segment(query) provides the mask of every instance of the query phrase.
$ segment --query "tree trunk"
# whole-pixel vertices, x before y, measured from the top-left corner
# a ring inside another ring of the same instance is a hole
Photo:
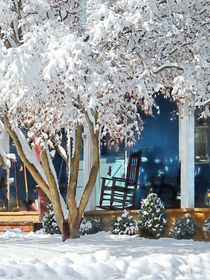
[[[69,238],[78,238],[80,235],[80,231],[79,233],[80,229],[81,219],[78,214],[78,209],[75,210],[77,211],[69,212],[68,222],[69,234]]]
[[[70,238],[72,239],[77,238],[79,238],[80,234],[80,229],[81,219],[78,218],[78,210],[71,213],[69,211],[69,216],[67,220],[63,220],[63,225],[62,240],[64,241]],[[75,214],[76,212],[76,216]]]
[[[48,181],[48,185],[42,178],[35,166],[32,165],[27,159],[24,153],[20,142],[15,132],[10,127],[8,119],[5,116],[5,125],[6,129],[12,138],[14,142],[19,156],[26,166],[33,177],[37,183],[46,194],[52,203],[54,212],[55,212],[56,220],[62,234],[63,240],[64,241],[69,238],[75,238],[79,237],[79,233],[81,220],[86,207],[95,184],[99,168],[99,132],[94,131],[94,126],[87,115],[86,117],[88,121],[89,126],[92,140],[93,156],[93,161],[88,181],[83,193],[80,203],[79,207],[77,207],[76,198],[76,192],[78,176],[79,164],[81,148],[81,143],[83,127],[80,125],[77,126],[75,141],[75,150],[74,155],[71,161],[71,168],[70,177],[67,196],[67,203],[69,214],[67,219],[65,219],[63,214],[60,200],[59,193],[55,179],[48,160],[47,152],[42,152],[42,166],[45,172]]]
[[[93,160],[91,170],[89,175],[89,179],[85,187],[80,203],[79,207],[77,209],[76,199],[75,201],[77,182],[78,176],[79,162],[79,158],[81,146],[82,127],[77,127],[76,135],[75,152],[73,159],[71,163],[71,174],[70,183],[68,189],[68,204],[69,214],[68,221],[65,222],[65,227],[68,222],[68,226],[69,232],[66,232],[70,235],[62,239],[65,240],[68,238],[75,238],[79,237],[79,232],[80,226],[84,212],[95,184],[99,168],[100,159],[99,156],[99,132],[94,131],[94,126],[87,114],[86,118],[87,118],[91,135],[92,143]]]

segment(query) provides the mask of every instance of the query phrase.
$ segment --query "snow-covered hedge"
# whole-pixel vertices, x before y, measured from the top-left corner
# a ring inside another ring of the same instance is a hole
[[[190,239],[194,238],[196,225],[193,218],[189,216],[186,216],[181,218],[176,219],[173,223],[173,228],[170,234],[173,238],[180,239]]]
[[[129,215],[128,211],[124,210],[124,212],[121,216],[114,219],[111,226],[111,230],[112,234],[127,235],[135,235],[137,232],[137,226],[136,222],[133,218],[133,217]]]
[[[139,211],[139,220],[138,225],[139,235],[144,237],[148,237],[159,238],[164,232],[167,226],[167,222],[165,208],[162,202],[155,193],[150,193],[147,197],[146,199],[142,200],[141,207]]]
[[[205,225],[204,223],[203,231],[204,231],[206,235],[210,235],[210,219],[209,217],[206,221],[205,219]]]
[[[87,234],[92,234],[96,233],[100,231],[103,231],[105,227],[105,224],[102,219],[90,218],[88,219],[84,218],[81,223],[80,228],[80,232],[82,235]]]
[[[52,205],[50,202],[47,207],[47,210],[43,218],[42,223],[43,228],[46,233],[53,234],[59,234],[60,232],[56,221],[55,216]]]

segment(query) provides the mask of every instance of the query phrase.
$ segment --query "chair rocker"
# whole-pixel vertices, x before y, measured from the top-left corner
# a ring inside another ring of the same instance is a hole
[[[102,185],[99,208],[110,210],[131,209],[135,208],[136,193],[137,189],[139,174],[141,159],[142,152],[141,150],[138,152],[131,152],[129,158],[127,169],[127,174],[126,178],[117,178],[119,177],[106,178],[102,177]]]

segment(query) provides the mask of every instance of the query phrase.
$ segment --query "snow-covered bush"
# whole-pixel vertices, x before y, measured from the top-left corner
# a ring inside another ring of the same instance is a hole
[[[133,235],[137,233],[137,227],[136,222],[131,215],[130,217],[129,214],[125,209],[124,212],[121,216],[114,219],[111,226],[111,230],[112,234],[127,235]]]
[[[193,218],[189,216],[187,216],[180,218],[176,219],[173,223],[173,228],[170,234],[173,238],[180,239],[190,239],[194,237],[196,225]]]
[[[167,226],[167,222],[165,208],[162,202],[155,193],[150,193],[147,197],[146,199],[142,200],[141,207],[139,211],[139,220],[138,225],[139,235],[144,237],[148,237],[159,238],[164,232]]]
[[[204,231],[206,235],[210,235],[210,219],[209,217],[206,221],[205,219],[205,225],[204,223],[203,231]]]
[[[50,202],[47,207],[47,210],[43,218],[42,223],[43,228],[46,233],[53,234],[59,234],[60,232],[59,228],[56,221],[55,216],[52,205]]]
[[[84,218],[81,223],[80,228],[80,232],[82,235],[87,234],[92,234],[96,233],[100,231],[103,231],[105,227],[105,224],[102,219],[90,218],[88,219]]]

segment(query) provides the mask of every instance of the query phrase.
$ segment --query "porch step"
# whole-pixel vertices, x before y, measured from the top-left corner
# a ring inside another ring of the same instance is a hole
[[[22,232],[29,232],[33,231],[34,232],[40,229],[41,229],[42,225],[41,223],[27,222],[0,222],[0,232],[4,232],[9,229],[13,229],[20,228]]]

